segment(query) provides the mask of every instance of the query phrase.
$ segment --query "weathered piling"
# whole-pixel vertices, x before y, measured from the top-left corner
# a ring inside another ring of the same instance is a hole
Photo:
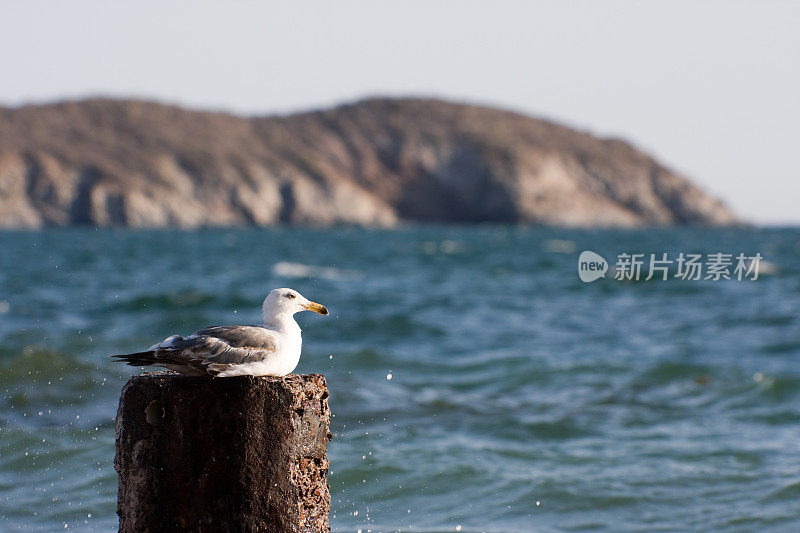
[[[314,532],[329,531],[330,496],[327,481],[328,462],[326,454],[330,419],[325,378],[321,375],[292,375],[281,378],[253,377],[215,378],[186,377],[171,373],[154,373],[132,377],[123,388],[116,421],[116,447],[115,468],[119,475],[117,512],[120,532],[196,531],[233,532],[257,531],[272,532]]]

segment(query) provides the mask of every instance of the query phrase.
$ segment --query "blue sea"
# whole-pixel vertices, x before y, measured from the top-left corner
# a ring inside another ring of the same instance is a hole
[[[332,315],[298,314],[304,333],[304,352],[297,372],[326,374],[331,393],[333,439],[329,446],[333,531],[508,532],[539,531],[800,531],[800,229],[565,230],[492,226],[422,226],[389,231],[358,229],[255,229],[180,231],[65,229],[0,234],[0,531],[110,531],[115,529],[114,418],[121,387],[135,369],[109,361],[110,354],[138,351],[174,333],[187,334],[208,325],[258,323],[261,300],[272,287],[291,287],[328,306]],[[640,279],[613,279],[619,254],[715,254],[762,254],[758,280],[686,280],[674,277],[646,280],[647,260]],[[578,278],[578,255],[588,249],[609,262],[607,277],[586,284]]]

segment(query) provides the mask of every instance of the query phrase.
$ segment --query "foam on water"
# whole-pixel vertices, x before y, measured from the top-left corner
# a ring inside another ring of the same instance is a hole
[[[281,261],[273,265],[272,270],[276,276],[294,279],[300,278],[338,280],[359,280],[362,276],[362,272],[355,270],[341,270],[331,267],[316,266],[299,263]]]

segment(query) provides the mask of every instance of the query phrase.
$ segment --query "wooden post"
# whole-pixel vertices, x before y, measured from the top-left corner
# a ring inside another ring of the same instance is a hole
[[[116,445],[115,468],[119,475],[117,512],[120,532],[192,531],[197,532],[329,532],[330,496],[327,481],[328,463],[326,451],[331,434],[326,382],[323,375],[291,375],[281,378],[256,377],[212,378],[187,377],[165,372],[133,376],[123,388],[116,421]]]

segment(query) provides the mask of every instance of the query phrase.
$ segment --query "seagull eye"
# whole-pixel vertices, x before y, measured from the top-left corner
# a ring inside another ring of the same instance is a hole
[[[290,299],[294,299],[296,296],[293,294],[289,293],[285,295],[286,297]]]

